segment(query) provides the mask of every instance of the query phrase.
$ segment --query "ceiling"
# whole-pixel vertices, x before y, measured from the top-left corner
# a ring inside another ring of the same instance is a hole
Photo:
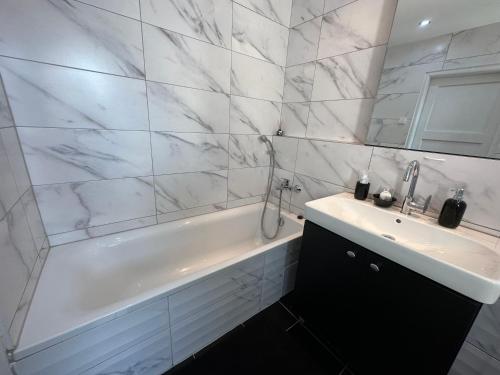
[[[409,43],[427,39],[437,36],[472,28],[497,22],[500,22],[500,0],[399,0],[389,43],[391,45],[395,45]],[[428,27],[420,28],[417,24],[424,19],[430,19],[431,23]]]

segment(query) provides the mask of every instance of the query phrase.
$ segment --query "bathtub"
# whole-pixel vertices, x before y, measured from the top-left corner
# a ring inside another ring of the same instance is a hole
[[[277,238],[270,241],[262,237],[259,225],[263,204],[255,204],[168,223],[54,247],[50,251],[31,304],[18,345],[13,355],[17,374],[102,374],[114,371],[127,371],[132,374],[159,374],[188,357],[277,300],[292,288],[304,222],[291,214],[283,213],[284,223]],[[274,219],[277,212],[272,206],[268,215]]]

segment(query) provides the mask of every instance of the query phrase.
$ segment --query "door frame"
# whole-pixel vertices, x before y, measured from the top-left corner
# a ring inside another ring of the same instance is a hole
[[[447,78],[460,77],[466,75],[471,75],[495,73],[500,73],[500,64],[486,66],[466,68],[436,71],[427,73],[422,87],[420,91],[416,106],[404,147],[405,149],[415,150],[412,146],[416,133],[417,129],[429,90],[431,86],[431,80],[434,78]],[[424,149],[419,151],[425,151]]]

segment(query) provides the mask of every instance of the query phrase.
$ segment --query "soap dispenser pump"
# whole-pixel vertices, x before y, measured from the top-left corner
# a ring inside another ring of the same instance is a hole
[[[370,186],[368,174],[367,172],[362,172],[356,186],[354,195],[355,199],[361,200],[365,200],[367,198]]]
[[[458,227],[464,215],[467,205],[465,201],[463,201],[464,189],[460,188],[455,190],[455,196],[446,200],[443,206],[440,214],[438,219],[438,223],[442,226],[449,228],[454,228]]]

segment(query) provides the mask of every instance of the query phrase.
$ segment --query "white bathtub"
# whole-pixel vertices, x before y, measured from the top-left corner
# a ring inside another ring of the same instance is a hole
[[[285,287],[279,286],[279,293],[270,291],[271,284],[283,282],[285,270],[297,260],[297,250],[304,224],[293,215],[284,214],[285,222],[276,240],[268,241],[263,238],[259,227],[262,204],[256,204],[154,226],[55,247],[51,249],[39,282],[14,356],[19,374],[43,373],[54,375],[58,373],[87,373],[89,368],[107,362],[112,357],[118,362],[119,355],[151,340],[151,345],[158,347],[153,337],[136,337],[127,331],[127,324],[134,325],[131,313],[144,318],[141,335],[151,327],[152,335],[161,331],[165,334],[156,338],[169,347],[175,364],[234,326],[249,317],[248,310],[254,313],[280,297]],[[222,325],[220,331],[190,348],[186,343],[179,344],[179,356],[175,355],[176,331],[185,341],[182,324],[191,315],[211,310],[217,311],[230,310],[239,305],[246,312],[240,317],[237,312],[232,322],[222,322],[220,311],[208,317]],[[92,352],[99,344],[111,339],[113,343],[120,342],[118,349],[114,344],[103,344],[103,348],[113,347],[108,356]],[[132,355],[137,361],[141,358],[137,349]],[[276,211],[273,207],[268,214],[275,219]],[[109,335],[105,334],[108,326],[115,330]],[[126,336],[134,336],[133,342],[128,342]],[[239,302],[252,301],[251,307]],[[104,337],[95,339],[96,334]],[[269,298],[269,293],[277,295]],[[61,362],[69,364],[66,368]],[[257,297],[259,306],[256,311]]]

